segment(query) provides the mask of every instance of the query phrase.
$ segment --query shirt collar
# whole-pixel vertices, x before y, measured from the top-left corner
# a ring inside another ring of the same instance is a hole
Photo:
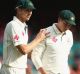
[[[61,34],[61,33],[57,27],[56,26],[57,23],[55,23],[51,26],[53,26],[54,30],[56,33],[57,34]]]
[[[14,22],[15,20],[18,24],[22,25],[20,26],[24,28],[25,26],[28,27],[28,25],[26,25],[25,21],[23,24],[15,15],[13,18]]]

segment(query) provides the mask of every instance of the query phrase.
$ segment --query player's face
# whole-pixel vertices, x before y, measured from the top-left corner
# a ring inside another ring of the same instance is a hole
[[[63,20],[64,30],[70,29],[71,25],[70,27],[70,24],[69,24]]]
[[[21,20],[21,21],[25,22],[29,20],[32,14],[32,10],[26,9],[19,9],[18,13]]]
[[[67,23],[63,20],[59,19],[58,21],[59,25],[59,28],[62,32],[65,31],[70,28],[69,24]]]

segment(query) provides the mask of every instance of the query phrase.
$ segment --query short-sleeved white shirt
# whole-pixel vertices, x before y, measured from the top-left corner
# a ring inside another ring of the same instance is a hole
[[[24,55],[20,53],[18,49],[16,47],[17,45],[26,44],[27,44],[28,40],[28,33],[26,28],[26,33],[24,29],[26,27],[24,26],[28,27],[27,26],[26,23],[22,23],[16,16],[14,16],[12,21],[9,22],[6,27],[4,33],[3,48],[3,64],[5,64],[12,67],[21,68],[26,68],[27,66],[27,54]]]
[[[36,47],[34,49],[32,53],[32,60],[36,68],[39,69],[41,67],[43,67],[46,71],[48,74],[59,74],[57,73],[64,74],[69,74],[68,60],[68,56],[73,43],[73,39],[72,32],[69,30],[66,31],[62,33],[57,29],[56,24],[55,22],[53,25],[47,28],[47,31],[50,32],[50,37],[47,38],[41,43]]]

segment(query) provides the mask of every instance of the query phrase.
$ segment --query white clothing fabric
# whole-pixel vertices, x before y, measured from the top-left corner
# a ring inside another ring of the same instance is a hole
[[[46,28],[49,33],[50,31],[50,36],[49,36],[41,43],[36,47],[34,49],[32,53],[32,59],[34,66],[35,64],[36,69],[40,69],[38,68],[42,67],[46,70],[47,74],[59,74],[57,73],[62,74],[69,74],[68,60],[68,56],[71,48],[73,44],[73,39],[72,32],[70,30],[66,30],[66,31],[62,33],[57,29],[56,24],[58,23],[54,23],[53,25],[47,28]]]
[[[26,74],[26,69],[24,68],[15,68],[4,65],[3,65],[0,71],[0,74]]]
[[[16,68],[27,68],[27,54],[25,55],[21,54],[16,47],[18,45],[23,44],[27,44],[28,40],[28,36],[27,29],[26,30],[26,34],[24,28],[26,25],[27,27],[26,23],[22,23],[18,18],[14,16],[13,20],[8,23],[5,29],[4,35],[3,48],[3,60],[2,64]]]

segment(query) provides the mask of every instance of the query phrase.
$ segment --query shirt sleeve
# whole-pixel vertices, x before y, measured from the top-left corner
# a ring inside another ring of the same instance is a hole
[[[10,38],[14,45],[15,46],[19,45],[24,43],[23,34],[22,30],[21,29],[18,25],[19,24],[13,23],[8,23],[10,24],[9,27],[9,32]]]
[[[33,49],[31,57],[32,61],[36,68],[37,69],[38,69],[43,66],[41,59],[43,54],[45,50],[45,41],[41,42],[38,46]]]
[[[67,40],[67,44],[65,46],[68,51],[68,55],[70,55],[70,52],[73,45],[73,36],[71,31],[69,30],[66,31],[67,38],[66,36]]]
[[[73,35],[71,31],[69,30],[66,31],[67,35],[67,39],[68,37],[67,41],[68,43],[67,44],[67,48],[70,49],[71,49],[71,48],[73,44]]]

